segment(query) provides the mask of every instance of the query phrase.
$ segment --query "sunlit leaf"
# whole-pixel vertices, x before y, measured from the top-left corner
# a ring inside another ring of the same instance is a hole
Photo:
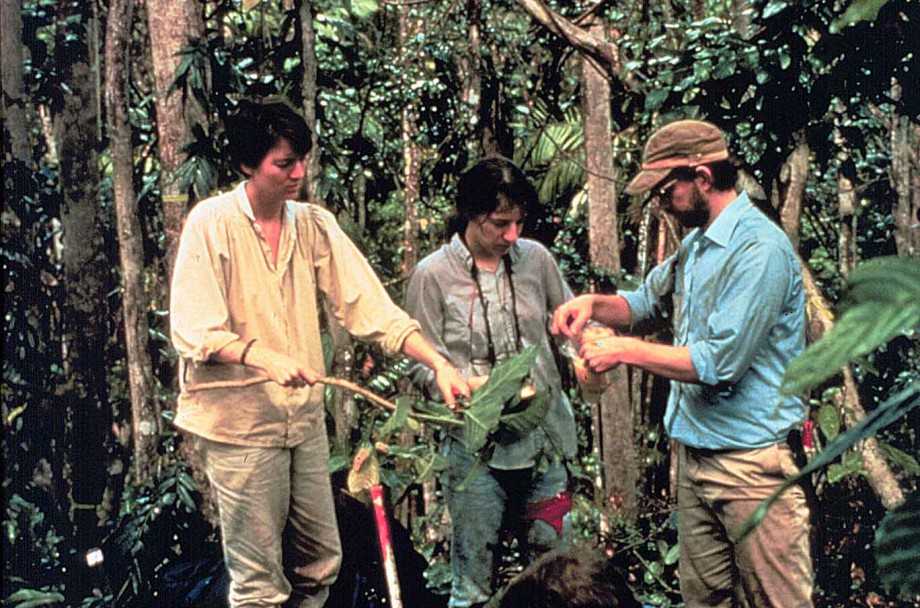
[[[864,21],[875,21],[881,8],[889,1],[887,0],[853,0],[844,13],[830,25],[830,32],[835,33],[851,25]]]
[[[537,354],[537,346],[528,347],[518,354],[496,365],[492,370],[486,383],[473,394],[469,407],[464,410],[464,442],[469,450],[475,452],[485,445],[488,434],[495,430],[499,422],[502,409],[505,403],[516,395],[520,389],[522,380],[528,376]]]
[[[832,330],[812,345],[790,365],[784,378],[782,390],[786,394],[798,394],[830,378],[851,361],[872,351],[897,335],[917,329],[920,325],[920,259],[887,257],[871,260],[857,267],[851,274],[843,313]]]

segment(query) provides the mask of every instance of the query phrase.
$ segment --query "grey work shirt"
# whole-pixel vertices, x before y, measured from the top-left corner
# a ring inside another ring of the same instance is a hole
[[[516,354],[515,327],[510,281],[514,281],[514,298],[523,347],[536,344],[540,348],[530,377],[538,391],[550,391],[552,403],[546,419],[541,427],[513,444],[497,446],[489,465],[499,469],[518,469],[533,466],[539,454],[552,455],[554,446],[566,457],[574,456],[577,445],[574,418],[570,404],[562,389],[560,374],[554,360],[548,330],[552,311],[573,296],[552,255],[543,245],[529,239],[520,239],[510,248],[511,278],[501,263],[495,272],[479,269],[479,277],[498,360]],[[473,257],[459,235],[454,235],[450,242],[428,256],[419,263],[409,280],[405,306],[410,315],[419,321],[424,335],[440,353],[447,357],[466,379],[487,372],[488,348],[484,311],[472,273]],[[437,395],[433,371],[416,363],[410,370],[413,380],[430,395]]]

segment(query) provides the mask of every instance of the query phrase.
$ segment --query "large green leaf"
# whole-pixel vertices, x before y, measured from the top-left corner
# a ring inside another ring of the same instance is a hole
[[[501,424],[511,430],[517,437],[521,437],[525,436],[538,427],[545,419],[551,404],[550,394],[545,391],[536,394],[523,409],[509,414],[505,414],[500,417]]]
[[[537,356],[537,346],[530,346],[518,354],[496,365],[490,374],[487,382],[473,394],[469,407],[464,410],[464,442],[469,450],[474,452],[479,450],[485,445],[488,435],[497,428],[504,404],[520,392],[522,380],[528,376]]]
[[[809,347],[789,367],[783,381],[783,393],[797,394],[830,378],[851,361],[872,351],[897,335],[920,328],[920,260],[912,258],[885,257],[872,260],[856,268],[850,278],[843,313],[831,331]]]
[[[920,595],[920,539],[920,491],[914,491],[903,504],[888,513],[882,521],[876,535],[876,557],[880,574],[885,585],[907,596]]]

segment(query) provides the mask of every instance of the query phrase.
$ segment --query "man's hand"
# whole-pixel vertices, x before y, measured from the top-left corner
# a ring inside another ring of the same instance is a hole
[[[289,356],[277,352],[271,349],[253,346],[246,357],[246,365],[260,370],[270,377],[272,381],[284,386],[299,388],[309,385],[314,385],[320,376],[305,365]]]
[[[585,325],[592,317],[594,305],[594,295],[587,294],[579,296],[560,305],[553,313],[551,332],[555,335],[561,335],[567,338],[577,338],[581,333]]]
[[[636,338],[628,337],[621,337],[614,335],[593,341],[586,341],[582,346],[579,354],[592,371],[600,373],[610,370],[624,363],[630,364],[635,362],[630,358],[644,345],[642,341]]]
[[[471,391],[469,385],[463,379],[455,368],[447,362],[435,368],[435,380],[447,406],[453,410],[458,409],[457,396],[461,396],[467,399],[471,397]]]

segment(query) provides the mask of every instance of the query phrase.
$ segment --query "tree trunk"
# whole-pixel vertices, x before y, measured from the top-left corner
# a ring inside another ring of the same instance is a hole
[[[792,243],[794,249],[798,251],[800,244],[801,216],[805,190],[807,184],[808,168],[810,157],[810,148],[804,137],[800,135],[796,139],[796,146],[787,158],[780,172],[780,187],[774,190],[779,193],[779,210],[782,227]]]
[[[66,86],[59,115],[54,117],[54,133],[60,161],[63,279],[65,298],[62,314],[62,357],[65,381],[58,391],[61,422],[65,425],[63,443],[68,455],[71,506],[78,537],[77,550],[96,545],[101,534],[95,510],[101,503],[105,487],[106,440],[112,425],[106,374],[110,311],[108,294],[112,291],[109,260],[105,257],[105,235],[97,197],[100,180],[97,104],[90,45],[95,45],[88,32],[94,31],[92,8],[84,3],[59,4],[58,23],[70,24],[57,35],[55,56],[61,80]]]
[[[0,32],[2,36],[0,43],[0,70],[2,77],[3,119],[4,141],[9,143],[4,145],[4,163],[13,160],[22,162],[30,168],[32,155],[28,134],[29,130],[26,117],[23,81],[22,11],[21,0],[1,0],[0,5]]]
[[[731,5],[732,28],[738,33],[741,38],[746,40],[749,38],[752,20],[753,10],[750,0],[732,0]]]
[[[891,150],[890,181],[898,197],[892,211],[894,217],[895,229],[894,236],[898,254],[902,257],[913,257],[920,256],[920,126],[914,124],[906,117],[892,113],[890,132]],[[902,93],[900,85],[893,87],[892,98],[899,99]]]
[[[405,217],[403,232],[403,247],[402,276],[407,278],[417,262],[417,210],[420,188],[420,152],[416,143],[418,134],[416,110],[413,103],[409,100],[402,110],[402,134],[404,150],[403,185]],[[411,7],[402,4],[399,9],[399,33],[401,62],[405,72],[412,61],[407,48],[411,40],[420,29],[420,23],[410,18]]]
[[[855,189],[852,179],[844,173],[842,167],[837,178],[838,213],[840,222],[839,231],[839,267],[842,277],[847,278],[857,262],[856,242],[856,213],[857,205]]]
[[[582,63],[586,163],[589,227],[589,254],[592,265],[616,276],[620,269],[620,250],[617,227],[615,175],[612,151],[610,84],[605,70],[589,57],[584,57]],[[628,371],[622,367],[609,372],[612,382],[600,401],[601,453],[604,464],[606,493],[610,496],[621,498],[623,506],[629,514],[635,509],[638,480],[637,452],[635,444],[634,421],[631,407]],[[587,29],[590,35],[600,40],[604,39],[604,25],[597,17],[593,17]]]
[[[133,468],[136,483],[141,484],[153,473],[156,464],[158,440],[162,432],[159,404],[155,394],[151,360],[148,351],[148,326],[146,297],[144,291],[144,271],[142,234],[133,183],[133,152],[128,114],[128,95],[130,33],[133,14],[133,0],[111,0],[108,13],[105,52],[105,78],[106,104],[113,170],[114,193],[123,286],[122,298],[129,383],[132,404]]]
[[[304,181],[304,186],[307,200],[320,205],[324,204],[319,188],[319,178],[321,174],[320,160],[321,156],[317,132],[316,104],[317,88],[317,62],[315,50],[315,31],[313,23],[312,4],[311,0],[299,0],[297,5],[299,18],[301,37],[301,59],[304,70],[304,74],[301,88],[304,117],[311,130],[312,146],[307,156],[306,177]]]
[[[202,28],[201,17],[195,4],[170,0],[147,0],[146,5],[149,36],[152,55],[156,102],[158,152],[160,163],[160,184],[167,254],[165,275],[168,280],[171,276],[183,220],[189,203],[189,189],[182,189],[177,170],[186,158],[183,148],[193,141],[192,128],[196,124],[206,127],[207,120],[202,109],[194,96],[183,97],[179,91],[170,92],[181,58],[177,55],[188,40],[200,36]]]
[[[890,509],[904,502],[904,494],[900,485],[880,451],[875,437],[866,439],[857,446],[862,456],[868,482],[885,507]],[[819,339],[833,327],[834,322],[833,315],[808,268],[801,263],[806,296],[808,319],[808,341],[811,343]],[[841,391],[835,397],[835,403],[842,412],[846,426],[851,428],[865,418],[866,414],[860,402],[856,383],[848,366],[843,371],[844,384]]]

